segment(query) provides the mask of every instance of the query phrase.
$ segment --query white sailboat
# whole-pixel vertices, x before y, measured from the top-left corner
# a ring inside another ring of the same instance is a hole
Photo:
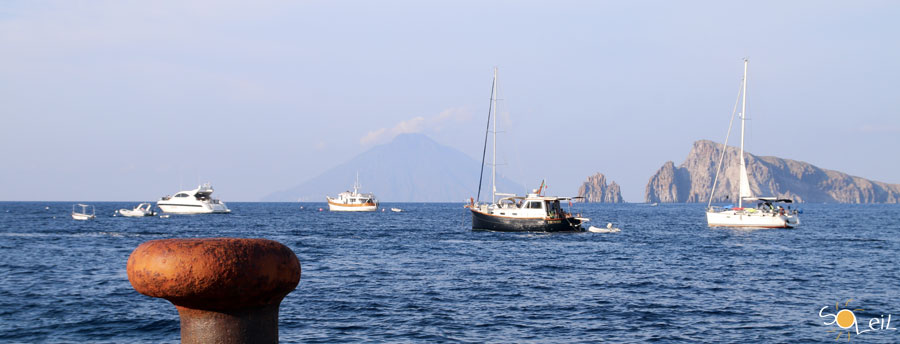
[[[710,195],[706,214],[708,226],[713,227],[777,228],[792,228],[800,224],[797,211],[786,210],[780,203],[791,203],[793,200],[774,197],[754,197],[750,188],[748,174],[744,157],[744,140],[746,113],[747,72],[749,60],[744,59],[744,72],[741,89],[741,141],[739,157],[740,168],[739,175],[739,191],[737,207],[713,207],[711,204],[727,146],[728,136],[730,136],[731,124],[728,131],[722,153]],[[744,208],[744,201],[757,203],[754,208]]]

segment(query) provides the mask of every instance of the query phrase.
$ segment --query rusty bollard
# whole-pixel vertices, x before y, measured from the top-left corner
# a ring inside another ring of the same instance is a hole
[[[166,299],[176,306],[181,317],[181,343],[278,343],[278,311],[281,300],[298,286],[301,274],[300,262],[294,253],[287,247],[275,241],[263,239],[205,238],[201,239],[169,239],[148,241],[138,246],[132,253],[127,262],[127,275],[134,289],[142,294]]]

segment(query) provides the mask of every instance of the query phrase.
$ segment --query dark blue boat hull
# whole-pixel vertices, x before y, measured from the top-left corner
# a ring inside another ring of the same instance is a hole
[[[517,218],[484,214],[476,210],[470,209],[472,216],[472,226],[473,230],[499,231],[506,232],[582,232],[581,221],[571,217],[554,219],[536,218]]]

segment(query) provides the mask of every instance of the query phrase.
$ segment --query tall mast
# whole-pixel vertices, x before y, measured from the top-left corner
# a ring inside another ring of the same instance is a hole
[[[744,72],[742,89],[743,89],[742,99],[741,122],[741,138],[740,153],[739,157],[740,161],[740,171],[742,180],[741,181],[739,195],[738,199],[739,201],[738,207],[741,208],[744,195],[744,183],[747,182],[747,173],[744,158],[744,138],[745,130],[746,108],[747,82],[748,59],[744,58]]]
[[[495,203],[496,199],[496,154],[497,126],[496,108],[497,98],[497,79],[498,69],[499,68],[495,67],[493,73],[493,80],[494,78],[492,93],[492,112],[491,116],[493,116],[493,148],[492,179],[492,202],[490,203]]]
[[[479,180],[478,189],[475,201],[480,203],[480,193],[482,188],[483,182],[483,170],[485,162],[486,154],[486,150],[488,141],[488,137],[490,133],[490,129],[491,119],[493,113],[495,92],[496,87],[496,68],[495,66],[494,75],[492,81],[491,91],[491,95],[489,103],[489,114],[486,125],[485,135],[482,158],[481,167],[479,175]]]

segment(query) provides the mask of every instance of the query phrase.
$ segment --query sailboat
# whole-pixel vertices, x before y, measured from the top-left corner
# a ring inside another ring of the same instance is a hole
[[[741,124],[741,140],[739,158],[740,169],[739,174],[739,190],[737,206],[715,207],[711,205],[727,147],[728,136],[730,136],[731,124],[730,124],[713,184],[706,213],[708,226],[713,227],[775,228],[793,228],[800,224],[797,210],[786,210],[782,204],[792,203],[792,199],[772,197],[754,197],[750,188],[748,174],[744,157],[744,140],[746,113],[747,74],[749,60],[744,59],[744,72],[741,88],[741,110],[740,114]],[[743,207],[745,202],[756,202],[756,206],[747,208]]]
[[[326,197],[330,211],[349,211],[353,212],[370,211],[377,211],[378,203],[373,194],[369,193],[364,194],[359,192],[360,188],[359,181],[359,175],[357,172],[357,177],[352,192],[348,191],[339,193],[337,197],[334,198],[327,196]]]
[[[493,152],[492,175],[492,197],[490,203],[480,203],[480,196],[482,181],[480,177],[478,190],[476,198],[470,198],[469,203],[464,206],[471,211],[472,219],[472,230],[480,230],[514,232],[580,232],[584,231],[581,224],[589,219],[574,216],[561,208],[560,201],[569,201],[576,197],[566,197],[546,196],[542,195],[545,183],[541,182],[541,187],[524,196],[506,193],[498,193],[496,185],[496,141],[497,125],[496,114],[497,92],[497,68],[494,68],[488,122],[489,127],[493,116]],[[485,138],[480,176],[482,177],[487,147],[487,136],[491,131],[487,129]]]

